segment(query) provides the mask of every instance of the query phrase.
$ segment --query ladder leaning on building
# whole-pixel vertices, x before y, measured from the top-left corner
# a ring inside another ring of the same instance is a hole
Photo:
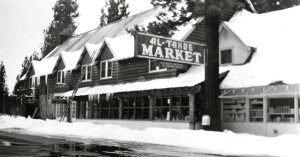
[[[74,98],[75,97],[79,87],[85,74],[87,68],[83,68],[81,72],[80,78],[78,80],[75,86],[71,96],[66,106],[62,116],[60,120],[60,122],[64,121],[64,119],[68,113],[70,107]],[[96,53],[96,51],[94,51],[91,57],[92,62],[93,60],[93,59]]]

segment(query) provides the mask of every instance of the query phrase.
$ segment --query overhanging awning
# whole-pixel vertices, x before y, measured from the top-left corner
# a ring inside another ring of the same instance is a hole
[[[236,98],[255,97],[274,96],[293,96],[299,94],[300,94],[300,84],[294,84],[290,85],[272,85],[266,86],[250,87],[246,88],[228,89],[224,89],[219,97],[220,98]]]

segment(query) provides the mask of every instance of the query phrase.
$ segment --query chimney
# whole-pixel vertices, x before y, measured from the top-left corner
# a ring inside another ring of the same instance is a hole
[[[73,36],[73,34],[75,31],[77,27],[75,25],[71,24],[63,30],[60,34],[60,44],[61,44],[71,37]]]

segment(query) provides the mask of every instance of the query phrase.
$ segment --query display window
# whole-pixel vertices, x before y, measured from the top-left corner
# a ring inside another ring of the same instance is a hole
[[[295,113],[294,102],[294,98],[273,98],[268,100],[268,122],[294,122],[295,120]]]
[[[223,121],[226,122],[245,122],[246,120],[246,109],[245,100],[244,98],[242,99],[223,99]]]

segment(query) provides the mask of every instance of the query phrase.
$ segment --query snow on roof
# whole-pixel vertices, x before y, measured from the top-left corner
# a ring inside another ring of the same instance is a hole
[[[246,13],[243,11],[233,17],[233,19],[228,22],[224,23],[226,25],[240,38],[249,46],[253,46],[257,48],[257,50],[253,55],[251,61],[247,65],[229,66],[221,67],[222,70],[231,70],[221,85],[221,88],[238,88],[256,86],[263,86],[278,81],[282,81],[289,84],[300,84],[300,73],[297,72],[300,66],[299,58],[300,58],[299,48],[300,24],[300,20],[294,19],[300,15],[300,6],[283,10],[262,14],[256,14]]]
[[[105,42],[111,51],[114,57],[110,60],[112,61],[115,61],[124,59],[133,58],[134,56],[134,36],[130,34],[127,34],[113,38],[105,38]]]
[[[47,75],[52,73],[55,65],[58,59],[58,57],[53,57],[48,59],[44,59],[41,61],[37,61],[33,60],[32,63],[33,68],[35,73],[34,73],[33,77],[40,76],[42,76]]]
[[[72,52],[68,52],[64,51],[61,52],[61,56],[65,66],[66,67],[62,70],[72,70],[76,68],[78,62],[80,57],[83,52],[82,48],[81,50],[76,51]]]
[[[83,48],[86,44],[86,43],[99,45],[97,44],[102,44],[107,37],[111,38],[126,34],[128,33],[126,29],[130,29],[135,27],[137,25],[142,24],[146,21],[150,19],[156,19],[155,17],[158,15],[161,10],[161,8],[157,7],[150,10],[145,11],[141,13],[134,15],[118,21],[114,22],[103,27],[100,27],[77,36],[72,37],[67,40],[61,45],[60,45],[55,49],[48,54],[45,58],[50,58],[54,56],[59,56],[62,51],[66,51],[70,52],[79,50]]]
[[[191,68],[185,73],[180,74],[178,77],[160,79],[156,79],[142,82],[137,82],[120,84],[112,85],[104,85],[92,87],[87,87],[79,88],[76,94],[77,96],[84,95],[99,94],[116,93],[120,92],[139,91],[147,90],[160,89],[173,88],[188,87],[192,87],[204,81],[204,66],[191,66]],[[65,97],[71,96],[71,95],[73,91],[69,91],[65,93],[58,93],[54,95],[56,96],[67,96]],[[220,73],[226,72],[224,71],[220,71]]]
[[[92,58],[93,62],[95,60],[99,53],[100,51],[101,46],[102,48],[103,43],[97,44],[86,43],[85,46],[85,47],[89,54]]]
[[[177,28],[179,30],[175,31],[174,30],[174,34],[172,36],[173,39],[180,40],[185,40],[195,28],[195,24],[198,23],[200,23],[204,18],[205,17],[201,17],[195,20],[193,19],[185,25],[182,25]]]

